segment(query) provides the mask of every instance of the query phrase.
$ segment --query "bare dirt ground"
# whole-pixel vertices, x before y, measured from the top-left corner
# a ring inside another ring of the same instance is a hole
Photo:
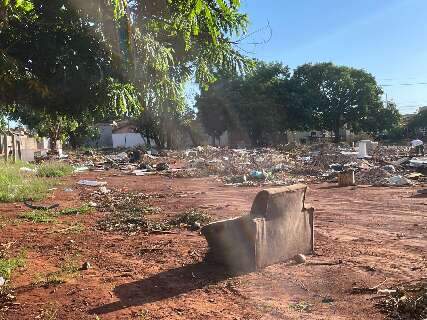
[[[308,262],[343,262],[330,265],[281,263],[257,272],[232,277],[225,274],[221,267],[202,262],[207,249],[205,239],[196,232],[177,229],[172,234],[146,234],[126,235],[96,230],[96,221],[104,217],[106,213],[93,213],[85,215],[61,217],[53,224],[38,224],[14,220],[19,213],[28,210],[23,204],[0,204],[0,215],[15,222],[5,225],[0,231],[0,244],[14,254],[26,250],[26,266],[15,272],[12,282],[16,290],[17,302],[11,308],[0,313],[0,319],[256,319],[384,319],[375,306],[377,300],[374,295],[357,295],[350,293],[353,286],[374,286],[384,281],[383,288],[391,287],[403,281],[419,279],[427,274],[427,198],[418,196],[414,188],[356,187],[339,188],[326,184],[310,185],[306,203],[315,207],[315,255],[308,257]],[[158,176],[136,177],[110,173],[92,173],[67,179],[46,202],[58,202],[63,208],[82,205],[81,196],[90,192],[91,188],[78,186],[74,183],[81,178],[104,178],[110,188],[165,194],[165,198],[151,200],[152,204],[162,208],[161,217],[169,218],[189,208],[202,208],[218,219],[236,216],[249,211],[252,201],[259,188],[244,188],[226,187],[212,178],[188,179],[174,179]],[[77,257],[81,263],[87,261],[93,266],[88,270],[78,272],[65,283],[46,287],[35,285],[35,278],[57,268],[70,257]],[[67,226],[81,223],[85,228],[77,232],[67,232]],[[75,192],[63,192],[65,186],[71,186]]]

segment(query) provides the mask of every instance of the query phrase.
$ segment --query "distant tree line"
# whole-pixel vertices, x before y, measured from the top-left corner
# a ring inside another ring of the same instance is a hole
[[[206,90],[203,90],[197,98],[196,104],[198,115],[208,134],[214,137],[220,137],[225,130],[245,130],[253,145],[263,145],[273,143],[275,138],[291,130],[324,130],[334,132],[337,141],[340,136],[340,130],[345,126],[355,132],[365,132],[376,134],[400,125],[400,115],[394,103],[385,104],[381,99],[382,91],[371,74],[365,71],[343,66],[337,66],[331,63],[305,64],[292,71],[281,63],[270,63],[258,62],[254,69],[244,75],[238,76],[223,76]]]

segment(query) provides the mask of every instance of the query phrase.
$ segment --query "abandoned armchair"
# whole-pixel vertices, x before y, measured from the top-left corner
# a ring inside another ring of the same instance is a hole
[[[298,184],[286,187],[267,189],[259,192],[253,202],[250,214],[244,216],[212,223],[201,229],[208,243],[209,249],[207,260],[223,264],[232,272],[244,272],[258,270],[272,264],[290,259],[297,254],[309,254],[313,252],[314,244],[314,229],[313,225],[314,215],[314,208],[305,208],[304,204],[307,186],[302,184]]]

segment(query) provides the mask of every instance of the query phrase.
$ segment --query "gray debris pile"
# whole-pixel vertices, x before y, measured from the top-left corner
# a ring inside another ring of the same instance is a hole
[[[358,184],[365,185],[384,186],[388,184],[388,181],[392,176],[393,175],[383,168],[378,167],[374,167],[374,168],[366,170],[361,170],[356,173],[355,177]]]
[[[319,144],[298,146],[294,145],[288,145],[277,148],[265,148],[243,149],[221,148],[210,146],[201,146],[181,151],[166,151],[158,152],[154,150],[147,152],[141,149],[137,149],[113,153],[88,152],[76,155],[70,154],[67,160],[76,167],[76,172],[81,172],[89,170],[100,171],[112,169],[119,170],[123,173],[137,176],[156,175],[160,174],[175,178],[215,177],[221,180],[224,184],[234,186],[289,185],[301,182],[308,183],[327,181],[334,182],[340,172],[351,170],[355,172],[356,184],[382,186],[380,185],[402,186],[425,181],[425,177],[422,171],[424,160],[420,158],[411,159],[409,148],[404,146],[379,146],[375,143],[368,143],[367,155],[360,158],[360,151],[347,145],[325,144]]]

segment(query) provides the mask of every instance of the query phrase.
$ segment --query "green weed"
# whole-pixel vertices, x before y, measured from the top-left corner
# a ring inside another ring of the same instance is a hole
[[[84,214],[88,213],[94,209],[87,204],[85,204],[80,207],[74,208],[66,208],[61,210],[56,213],[59,215],[75,215]]]
[[[173,225],[182,225],[193,226],[196,222],[201,224],[202,225],[206,224],[212,221],[212,219],[210,215],[203,211],[196,209],[191,209],[179,215],[170,222]]]
[[[78,262],[77,256],[74,256],[65,260],[60,266],[60,269],[56,271],[44,274],[40,274],[36,275],[36,279],[33,283],[34,285],[43,287],[47,288],[52,286],[56,286],[65,283],[75,276],[79,272],[80,268],[80,264]]]
[[[50,223],[56,220],[55,216],[51,211],[47,210],[34,210],[32,211],[26,212],[19,215],[19,218],[27,220],[36,223]]]
[[[61,177],[72,174],[74,170],[73,167],[65,163],[59,162],[48,162],[41,164],[37,169],[37,176],[42,177],[52,178],[53,177]]]
[[[13,271],[18,268],[23,267],[25,264],[25,256],[26,255],[22,254],[21,255],[15,258],[6,259],[4,258],[0,259],[0,276],[4,278],[5,279],[9,279]]]
[[[49,163],[43,164],[38,167],[24,162],[19,161],[15,163],[5,163],[0,166],[0,202],[20,202],[28,200],[41,200],[47,196],[51,188],[58,184],[59,180],[54,177],[61,177],[68,174],[71,174],[73,171],[72,167],[66,164],[60,163]],[[19,169],[23,167],[27,167],[31,169],[35,169],[35,172],[23,172]]]

